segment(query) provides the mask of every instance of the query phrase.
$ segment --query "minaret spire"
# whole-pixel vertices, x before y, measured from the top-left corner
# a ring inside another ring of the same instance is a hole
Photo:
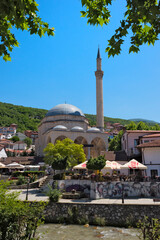
[[[96,79],[96,100],[97,116],[97,128],[98,128],[103,131],[104,129],[104,124],[103,107],[103,72],[101,68],[101,63],[102,59],[101,59],[99,47],[98,46],[97,61],[97,69],[95,73]]]

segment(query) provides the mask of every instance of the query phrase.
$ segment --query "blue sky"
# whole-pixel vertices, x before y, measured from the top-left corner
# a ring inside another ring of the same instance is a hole
[[[143,46],[138,54],[128,54],[129,38],[126,39],[121,55],[108,59],[105,49],[107,45],[107,40],[111,37],[123,16],[125,1],[117,0],[111,8],[112,12],[111,22],[108,26],[100,27],[94,27],[87,24],[87,20],[80,17],[81,4],[80,0],[39,0],[40,16],[49,23],[51,27],[55,27],[55,37],[49,37],[46,36],[40,39],[38,36],[30,36],[28,32],[14,31],[14,32],[21,46],[14,49],[11,54],[12,62],[5,62],[0,58],[0,72],[1,88],[0,101],[25,106],[49,109],[58,104],[66,102],[74,105],[78,107],[85,113],[96,114],[96,82],[94,72],[96,69],[96,59],[98,44],[100,47],[102,62],[102,66],[104,73],[103,81],[104,101],[104,116],[117,117],[126,119],[135,118],[143,118],[153,120],[160,122],[159,100],[160,79],[160,72],[159,61],[160,51],[159,40],[154,46]]]

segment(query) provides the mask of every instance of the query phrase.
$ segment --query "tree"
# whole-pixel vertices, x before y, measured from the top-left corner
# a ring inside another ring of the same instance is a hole
[[[32,143],[32,139],[28,137],[24,139],[24,143],[28,144],[27,145],[27,148],[29,148]]]
[[[45,204],[40,202],[35,204],[27,203],[29,202],[18,201],[18,194],[20,193],[14,192],[10,193],[7,189],[8,184],[3,182],[4,181],[0,181],[0,240],[14,240],[12,239],[21,240],[25,240],[38,239],[35,236],[36,230],[38,226],[42,223],[43,217],[43,213]]]
[[[18,136],[14,136],[9,140],[12,140],[14,142],[20,141],[19,137]]]
[[[0,3],[0,38],[1,42],[0,47],[0,56],[2,56],[5,61],[11,60],[9,51],[10,52],[11,52],[14,46],[18,46],[19,44],[15,37],[15,36],[11,31],[12,27],[22,30],[26,30],[31,34],[38,34],[41,38],[46,32],[48,36],[53,36],[54,34],[54,28],[49,28],[49,24],[45,22],[43,22],[41,18],[38,15],[38,5],[36,1],[34,0],[1,0]]]
[[[137,125],[137,130],[149,130],[149,126],[144,123],[145,122],[140,121]]]
[[[106,160],[104,156],[99,156],[96,158],[90,158],[87,163],[87,168],[91,170],[99,170],[99,171],[104,168],[105,164],[106,164]]]
[[[137,130],[137,124],[136,126],[135,122],[131,121],[131,123],[126,126],[126,129],[129,130]]]
[[[63,157],[63,159],[60,155],[55,158],[54,159],[52,163],[52,168],[55,170],[63,170],[67,168],[68,167],[68,163],[67,158],[69,157]]]
[[[45,149],[44,148],[45,158],[45,162],[51,165],[57,157],[59,157],[63,158],[68,157],[68,166],[70,167],[74,166],[79,163],[84,162],[86,158],[83,148],[83,145],[77,144],[74,143],[71,139],[67,138],[61,141],[59,139],[55,144],[49,143]]]
[[[118,134],[117,136],[116,136],[110,141],[108,150],[111,151],[120,151],[121,149],[121,139],[123,134],[123,130],[121,130]]]
[[[126,10],[124,14],[124,19],[122,19],[120,23],[120,27],[115,30],[115,34],[108,41],[108,46],[105,51],[108,53],[108,57],[120,54],[122,45],[124,41],[124,37],[126,37],[130,32],[132,33],[131,40],[131,44],[129,48],[129,52],[138,52],[141,45],[145,44],[145,43],[154,45],[155,41],[158,40],[158,36],[160,32],[160,1],[156,0],[126,0]],[[92,25],[99,25],[108,24],[110,20],[111,14],[109,7],[115,1],[111,0],[81,0],[83,8],[85,7],[84,11],[81,11],[82,17],[86,17],[88,19],[88,23]]]

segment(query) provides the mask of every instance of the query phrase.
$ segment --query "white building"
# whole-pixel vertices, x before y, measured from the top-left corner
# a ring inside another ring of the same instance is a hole
[[[157,176],[160,176],[160,140],[155,140],[153,141],[141,144],[137,147],[141,150],[142,154],[142,163],[147,166],[147,168],[146,172],[147,176],[154,178]]]

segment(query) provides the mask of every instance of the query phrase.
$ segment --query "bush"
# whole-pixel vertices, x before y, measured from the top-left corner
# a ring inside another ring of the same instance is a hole
[[[48,186],[49,189],[47,193],[46,194],[48,197],[49,195],[49,201],[52,202],[58,202],[61,195],[61,191],[57,189],[57,185],[56,183],[55,189],[51,189],[53,188],[49,185]]]
[[[23,172],[15,171],[17,172],[13,172],[12,175],[14,177],[23,176],[27,176],[31,174],[37,175],[38,177],[43,176],[45,175],[45,171],[27,171]]]
[[[19,180],[15,183],[18,185],[22,185],[27,183],[27,178],[26,180],[24,176],[19,176],[18,179]]]

